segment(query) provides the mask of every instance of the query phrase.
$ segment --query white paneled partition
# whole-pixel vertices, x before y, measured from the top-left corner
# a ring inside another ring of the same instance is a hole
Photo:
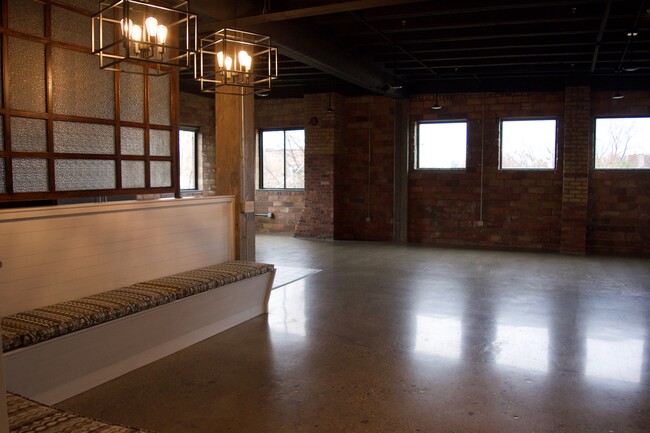
[[[22,311],[94,294],[143,281],[234,259],[233,210],[233,197],[221,197],[55,206],[44,208],[32,208],[0,211],[0,317]]]

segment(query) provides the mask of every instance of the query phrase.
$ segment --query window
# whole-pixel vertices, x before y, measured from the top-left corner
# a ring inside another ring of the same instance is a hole
[[[260,132],[259,141],[259,173],[258,184],[261,189],[304,189],[304,172],[305,138],[304,129],[288,129],[286,130],[264,130]]]
[[[551,170],[556,168],[556,119],[530,119],[526,120],[501,120],[501,137],[500,168],[512,170]]]
[[[595,130],[595,169],[650,169],[650,123],[650,117],[633,117],[629,118],[597,118]]]
[[[179,129],[179,157],[180,179],[180,190],[195,190],[199,189],[198,174],[198,160],[197,129],[183,127]]]
[[[416,169],[461,169],[466,167],[467,133],[467,121],[446,121],[442,122],[419,122],[417,134],[418,139]]]

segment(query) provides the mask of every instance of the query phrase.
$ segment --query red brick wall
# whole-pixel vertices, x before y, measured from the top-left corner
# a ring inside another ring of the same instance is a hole
[[[304,209],[304,191],[284,190],[256,190],[255,211],[256,214],[265,213],[273,213],[272,218],[256,216],[256,230],[261,233],[278,232],[294,233],[297,227],[298,222]]]
[[[408,241],[440,245],[546,250],[559,250],[562,188],[561,161],[556,171],[499,171],[499,120],[504,117],[555,117],[558,122],[558,141],[561,149],[564,114],[564,94],[559,93],[459,94],[439,97],[443,109],[435,111],[430,108],[434,101],[432,96],[414,96],[410,102],[411,138],[410,167],[414,167],[415,123],[421,120],[464,119],[468,120],[468,153],[466,170],[449,171],[441,170],[412,170],[409,174]]]
[[[587,251],[592,253],[623,254],[650,254],[650,170],[617,171],[613,170],[592,170],[589,181],[589,211],[587,233]],[[625,99],[612,101],[610,92],[594,92],[591,98],[591,112],[592,116],[650,116],[650,91],[643,92],[625,92]],[[594,166],[593,153],[590,159],[590,167]]]
[[[214,96],[200,96],[181,92],[179,102],[180,109],[179,120],[179,126],[186,126],[197,127],[199,130],[202,153],[202,173],[203,195],[216,195],[216,189],[215,182],[216,170],[215,166],[216,160],[216,152]]]
[[[256,184],[255,201],[255,213],[274,213],[273,218],[261,217],[255,217],[257,232],[281,232],[294,233],[299,219],[304,209],[304,191],[264,190],[258,190]],[[255,130],[266,129],[305,128],[304,112],[304,99],[284,99],[278,100],[257,98],[255,104]]]
[[[344,145],[336,157],[335,218],[334,231],[336,239],[391,240],[393,233],[394,156],[394,100],[376,96],[346,98],[343,108],[344,132]]]

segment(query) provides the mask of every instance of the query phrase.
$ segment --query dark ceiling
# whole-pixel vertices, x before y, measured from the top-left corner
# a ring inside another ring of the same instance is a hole
[[[380,0],[334,1],[308,0],[259,0],[235,1],[193,0],[191,8],[198,15],[200,34],[206,34],[234,24],[232,18],[237,16],[237,28],[270,35],[280,54],[279,78],[274,81],[270,97],[292,97],[310,93],[334,91],[348,95],[365,94],[382,94],[391,97],[440,92],[556,90],[568,85],[589,85],[598,90],[650,89],[650,0],[516,1],[459,0],[455,1]],[[182,76],[182,89],[192,91],[196,89],[189,76]]]

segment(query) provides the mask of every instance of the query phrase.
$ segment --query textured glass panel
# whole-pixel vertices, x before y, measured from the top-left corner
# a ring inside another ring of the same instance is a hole
[[[91,54],[63,49],[58,47],[53,47],[52,52],[53,87],[53,107],[56,114],[74,115],[107,119],[114,119],[114,74],[100,69],[97,63],[97,58]]]
[[[99,12],[98,3],[100,3],[96,0],[56,0],[60,3],[71,5],[87,11],[94,12]]]
[[[150,183],[151,187],[171,187],[171,162],[167,161],[150,161]]]
[[[0,150],[4,150],[4,120],[3,116],[0,116]]]
[[[171,124],[170,117],[170,75],[156,76],[150,76],[149,79],[150,88],[149,97],[149,111],[150,123],[154,124],[169,125]]]
[[[122,188],[145,188],[145,165],[144,161],[137,161],[123,160],[122,163]]]
[[[120,73],[120,115],[122,121],[144,122],[144,82],[145,76],[137,73]],[[130,65],[125,65],[125,70],[137,70],[142,73],[142,67]]]
[[[144,155],[144,129],[140,128],[128,127],[121,127],[121,153],[124,155]]]
[[[111,160],[87,160],[57,159],[55,162],[55,183],[57,191],[87,190],[102,189],[115,189],[115,161]]]
[[[150,155],[155,156],[171,156],[170,145],[171,138],[170,131],[158,130],[150,129]]]
[[[5,160],[4,158],[0,158],[0,193],[6,193],[5,170]]]
[[[44,36],[44,8],[43,4],[30,0],[9,0],[8,5],[8,23],[10,28],[39,36]]]
[[[3,84],[3,80],[4,78],[2,73],[0,73],[0,107],[3,107],[4,102],[3,101],[3,88],[4,88]],[[2,71],[3,70],[2,65],[2,35],[0,35],[0,71]],[[1,19],[1,15],[0,13],[0,17]]]
[[[54,151],[58,153],[82,153],[105,154],[115,154],[114,126],[110,125],[105,125],[73,122],[55,121],[53,133],[54,145]]]
[[[14,192],[44,192],[48,191],[48,176],[47,159],[41,159],[13,158],[12,162],[13,166],[13,184]]]
[[[9,37],[8,42],[8,49],[10,88],[10,105],[12,109],[40,112],[45,112],[45,82],[44,65],[45,49],[43,44],[14,37]]]
[[[92,45],[91,18],[63,9],[56,7],[52,7],[52,36],[54,40],[89,47]]]
[[[12,151],[46,152],[47,148],[47,121],[43,119],[39,119],[16,117],[11,117],[11,133]]]

